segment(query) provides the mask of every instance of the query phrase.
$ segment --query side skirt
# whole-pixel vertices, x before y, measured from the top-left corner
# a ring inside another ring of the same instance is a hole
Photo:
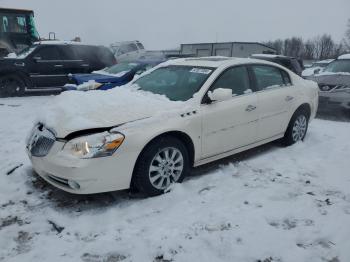
[[[284,135],[284,133],[281,133],[281,134],[256,142],[255,143],[244,146],[228,151],[210,157],[204,158],[199,160],[194,163],[194,167],[196,167],[205,164],[224,158],[250,149],[256,147],[273,141],[282,138]]]

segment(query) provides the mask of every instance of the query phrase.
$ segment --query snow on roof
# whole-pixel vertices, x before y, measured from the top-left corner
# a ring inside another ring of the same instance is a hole
[[[210,57],[187,58],[176,59],[168,61],[162,65],[179,65],[190,66],[209,67],[218,68],[216,67],[225,66],[242,64],[255,63],[260,63],[271,64],[271,62],[267,61],[250,58],[225,57],[221,56],[214,56]]]
[[[79,42],[73,41],[50,40],[42,40],[44,41],[39,41],[34,43],[34,44],[45,45],[87,45],[87,44]]]
[[[168,64],[172,65],[180,65],[208,67],[218,67],[228,61],[232,61],[236,58],[217,56],[213,56],[212,57],[208,57],[188,58],[184,58],[176,59],[168,61]]]
[[[340,56],[339,55],[338,59],[350,59],[350,54],[345,54]]]
[[[313,64],[323,64],[330,63],[335,60],[333,59],[327,59],[319,61],[318,61]]]
[[[252,54],[251,57],[261,57],[272,58],[281,57],[285,57],[287,56],[272,54]]]
[[[112,43],[111,46],[119,46],[123,44],[139,43],[141,42],[137,40],[133,40],[131,41],[121,41]]]

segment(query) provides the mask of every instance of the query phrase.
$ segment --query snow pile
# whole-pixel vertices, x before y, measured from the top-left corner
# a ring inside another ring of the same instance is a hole
[[[17,58],[17,54],[13,52],[10,53],[5,57],[4,58],[14,59]]]
[[[174,102],[163,96],[154,94],[147,92],[139,91],[132,87],[126,86],[105,91],[93,90],[88,92],[70,91],[57,96],[47,104],[41,115],[37,120],[57,132],[58,137],[63,137],[69,133],[75,131],[89,128],[114,126],[120,124],[145,118],[166,112],[170,110],[180,109],[184,107],[184,102]]]
[[[29,97],[23,98],[0,99],[0,248],[0,260],[9,262],[22,261],[59,261],[120,261],[124,262],[139,261],[145,262],[188,261],[215,262],[221,261],[256,262],[348,262],[350,255],[349,243],[350,229],[350,192],[349,161],[350,149],[349,136],[350,124],[315,119],[311,124],[304,142],[285,148],[276,143],[269,144],[231,158],[195,169],[191,176],[182,183],[174,186],[169,193],[158,197],[144,199],[137,196],[130,197],[127,192],[86,196],[75,196],[53,188],[33,174],[30,163],[24,151],[25,145],[24,140],[31,127],[36,115],[43,110],[42,104],[57,99],[50,97]]]
[[[338,59],[350,59],[350,54],[345,54],[340,56],[339,55]]]
[[[310,76],[311,76],[315,74],[315,70],[321,70],[319,71],[320,73],[323,68],[321,67],[316,67],[318,66],[314,67],[308,68],[302,71],[302,75],[303,77]]]

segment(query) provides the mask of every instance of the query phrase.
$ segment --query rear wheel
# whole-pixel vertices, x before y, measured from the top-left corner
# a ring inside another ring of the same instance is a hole
[[[24,95],[25,89],[25,84],[23,80],[17,76],[15,75],[8,75],[6,76],[0,77],[0,97],[7,97],[20,96]]]
[[[288,146],[293,144],[299,141],[303,141],[307,133],[309,116],[305,110],[299,110],[294,113],[294,114],[289,124],[286,132],[283,139],[284,144]]]
[[[164,137],[152,142],[144,149],[139,158],[135,167],[133,178],[133,185],[140,191],[148,196],[152,196],[162,194],[173,183],[182,182],[189,169],[189,158],[187,150],[183,143],[175,137]]]

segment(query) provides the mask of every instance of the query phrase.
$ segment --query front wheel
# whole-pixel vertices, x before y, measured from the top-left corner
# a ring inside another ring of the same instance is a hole
[[[308,127],[308,123],[309,117],[307,113],[303,110],[299,110],[297,111],[296,111],[291,120],[289,124],[286,132],[283,139],[284,144],[288,146],[293,144],[299,141],[303,141],[306,135]]]
[[[7,97],[20,96],[24,95],[25,89],[25,83],[22,81],[23,80],[15,75],[9,75],[0,78],[0,97]]]
[[[189,169],[189,158],[187,150],[183,143],[179,139],[172,137],[164,137],[152,142],[144,149],[139,158],[135,167],[132,184],[145,195],[152,196],[162,194],[171,184],[182,182]]]

